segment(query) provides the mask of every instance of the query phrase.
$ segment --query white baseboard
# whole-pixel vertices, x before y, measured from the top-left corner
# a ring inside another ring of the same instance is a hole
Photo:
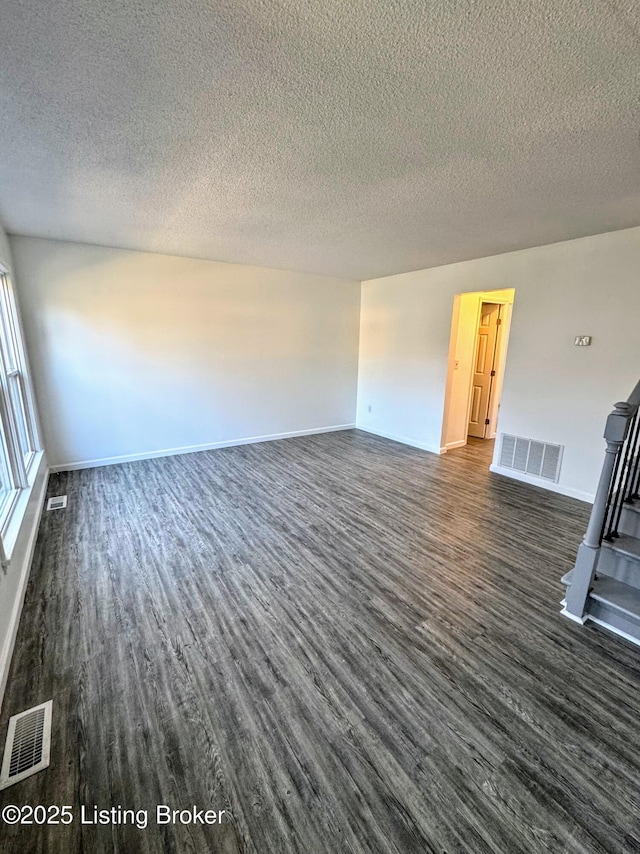
[[[584,625],[588,618],[586,615],[582,617],[577,616],[567,611],[565,603],[560,611],[561,615],[580,625]],[[565,600],[562,601],[565,602]]]
[[[491,472],[522,482],[586,502],[592,504],[594,500],[594,494],[560,484],[552,482],[493,464],[489,467]]]
[[[150,451],[127,455],[64,463],[50,466],[51,472],[58,472],[69,471],[137,461],[209,450],[277,440],[354,429],[356,425],[352,423],[267,435],[234,439],[196,445],[179,447]]]
[[[637,646],[640,646],[640,641],[635,637],[612,625],[603,620],[594,617],[589,614],[585,614],[582,618],[569,613],[564,606],[560,612],[563,616],[568,618],[578,624],[584,625],[588,622],[592,623],[632,643]]]
[[[356,424],[356,429],[376,435],[403,444],[433,453],[438,454],[444,453],[440,447],[429,445],[409,437],[394,434],[383,431],[367,426]]]
[[[611,633],[623,638],[637,646],[640,646],[640,641],[633,636],[616,627],[609,624],[605,621],[588,615],[587,620],[597,625]]]
[[[450,450],[465,446],[467,445],[467,439],[463,439],[452,442],[447,443],[443,448],[442,447],[440,453],[445,453]]]
[[[10,615],[8,628],[0,654],[0,709],[1,709],[20,620],[38,532],[42,514],[47,487],[49,470],[44,462],[44,471],[38,473],[38,477],[42,477],[41,485],[34,484],[37,488],[37,492],[31,496],[30,504],[37,509],[35,513],[28,533],[20,531],[20,536],[26,536],[26,542],[19,570],[19,581],[16,595]]]

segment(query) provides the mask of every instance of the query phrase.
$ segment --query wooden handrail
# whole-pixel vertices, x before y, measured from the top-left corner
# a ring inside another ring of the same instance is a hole
[[[639,380],[635,387],[629,396],[627,402],[631,406],[637,409],[640,405],[640,382]]]

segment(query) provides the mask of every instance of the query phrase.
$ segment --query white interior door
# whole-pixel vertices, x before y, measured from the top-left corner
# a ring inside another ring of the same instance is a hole
[[[501,305],[492,303],[482,303],[476,341],[474,368],[472,381],[468,435],[484,439],[489,421],[489,408],[493,378],[495,374],[495,363],[496,347],[500,322]]]

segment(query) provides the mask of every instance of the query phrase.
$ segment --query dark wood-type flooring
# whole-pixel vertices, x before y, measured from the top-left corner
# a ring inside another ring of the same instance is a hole
[[[0,804],[72,804],[76,819],[70,827],[17,828],[0,824],[1,854],[136,852],[257,852],[261,854],[370,852],[501,852],[640,852],[640,650],[593,628],[582,629],[559,617],[560,577],[569,569],[587,520],[587,505],[488,473],[491,444],[477,441],[442,458],[359,432],[349,431],[107,467],[52,476],[48,495],[69,494],[68,510],[44,513],[0,724],[3,737],[8,716],[52,697],[55,705],[51,768],[1,793]],[[221,826],[155,826],[155,804],[228,810]],[[151,810],[149,827],[80,825],[81,805]]]

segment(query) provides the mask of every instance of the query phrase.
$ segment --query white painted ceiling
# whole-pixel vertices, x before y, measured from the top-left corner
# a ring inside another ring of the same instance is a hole
[[[10,232],[360,278],[411,270],[640,224],[640,3],[625,0],[145,0],[3,0],[0,22],[0,218]]]

